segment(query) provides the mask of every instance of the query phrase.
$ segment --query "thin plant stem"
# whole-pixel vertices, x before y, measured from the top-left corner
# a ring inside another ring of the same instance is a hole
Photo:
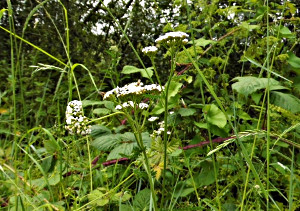
[[[163,138],[164,142],[164,156],[163,175],[162,192],[161,205],[161,209],[164,205],[163,206],[166,180],[165,176],[166,174],[167,152],[167,144],[168,140],[167,131],[168,122],[167,124],[168,114],[168,94],[170,86],[171,81],[173,77],[175,70],[176,55],[176,51],[174,48],[174,46],[172,46],[170,50],[171,52],[171,68],[170,73],[166,87],[164,93],[165,100],[164,111],[164,134]]]

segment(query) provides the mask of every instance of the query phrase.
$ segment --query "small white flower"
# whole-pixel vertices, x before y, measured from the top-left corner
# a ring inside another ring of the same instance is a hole
[[[75,118],[73,116],[69,116],[68,118],[67,116],[66,122],[68,125],[72,124],[72,120]]]
[[[143,47],[142,52],[146,54],[151,53],[156,53],[158,51],[157,47],[153,46],[149,46],[144,48]]]
[[[158,120],[159,118],[160,117],[153,116],[149,118],[148,121],[152,122]]]
[[[172,115],[173,113],[174,115],[174,111],[172,111],[168,113]]]
[[[79,122],[83,122],[84,118],[81,114],[77,120]]]
[[[122,108],[122,106],[120,105],[118,105],[114,108],[117,110],[121,110]]]
[[[149,107],[148,104],[144,103],[139,103],[139,108],[141,109],[145,109]]]
[[[128,104],[132,107],[134,107],[134,105],[133,101],[128,101]]]

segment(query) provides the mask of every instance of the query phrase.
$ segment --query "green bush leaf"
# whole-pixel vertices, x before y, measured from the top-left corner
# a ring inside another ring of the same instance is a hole
[[[226,127],[225,126],[227,122],[226,117],[222,111],[215,105],[213,104],[209,104],[211,105],[207,105],[203,108],[203,112],[206,113],[206,119],[208,123],[218,126],[220,128]]]
[[[287,110],[293,112],[291,113],[296,113],[300,112],[300,102],[299,98],[298,98],[293,95],[285,93],[274,91],[272,91],[271,94],[271,103],[275,105],[283,108]]]

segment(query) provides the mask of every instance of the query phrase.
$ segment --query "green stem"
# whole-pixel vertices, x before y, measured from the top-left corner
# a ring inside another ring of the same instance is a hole
[[[164,139],[163,137],[164,143],[164,154],[163,177],[162,190],[161,207],[163,207],[165,191],[165,185],[166,181],[165,177],[166,173],[167,157],[167,141],[168,143],[167,134],[167,129],[168,123],[167,125],[168,111],[168,97],[170,85],[172,79],[174,74],[175,69],[176,53],[174,48],[172,46],[170,50],[171,52],[171,69],[167,84],[164,93],[165,100],[164,121]]]

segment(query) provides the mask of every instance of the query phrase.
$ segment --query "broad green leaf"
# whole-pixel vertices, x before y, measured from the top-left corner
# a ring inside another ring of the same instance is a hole
[[[169,99],[174,96],[178,93],[183,84],[175,81],[171,81],[169,88],[168,96],[168,100]],[[166,84],[165,88],[167,86]]]
[[[200,174],[199,173],[196,177],[195,175],[195,181],[197,186],[200,187],[204,186],[209,185],[215,182],[214,170],[213,163],[208,161],[205,161],[200,164],[200,165],[202,168]],[[218,169],[218,166],[217,167]]]
[[[148,208],[149,208],[150,203],[151,193],[150,189],[146,189],[148,188],[144,189],[138,192],[133,201],[133,206],[139,210],[144,210]]]
[[[294,68],[295,68],[299,69],[300,67],[300,58],[295,55],[294,53],[290,52],[287,54],[289,55],[289,59],[286,61]]]
[[[274,91],[272,91],[271,94],[271,103],[275,105],[283,108],[287,110],[293,112],[291,113],[296,113],[300,112],[300,99],[296,97],[293,95],[285,93]]]
[[[207,123],[195,122],[194,123],[195,125],[200,128],[207,129],[208,129],[208,124]]]
[[[49,156],[45,158],[45,160],[44,158],[42,163],[41,166],[45,172],[45,174],[46,172],[47,174],[50,169],[52,165],[53,157],[54,156]]]
[[[140,73],[141,71],[141,75],[142,77],[150,79],[153,75],[153,70],[152,69],[154,68],[148,68],[145,70],[146,69],[141,69]]]
[[[98,109],[94,109],[93,112],[94,114],[101,115],[106,115],[110,113],[112,111],[106,108],[96,108]]]
[[[212,133],[213,134],[220,137],[228,137],[228,133],[226,132],[225,128],[219,128],[219,127],[215,125],[211,125],[210,130]]]
[[[103,151],[107,151],[111,150],[121,142],[121,139],[119,135],[115,134],[109,134],[111,135],[106,135],[96,138],[91,144],[91,145],[99,150]]]
[[[54,140],[50,139],[51,140],[45,140],[44,142],[44,146],[48,153],[52,153],[51,154],[56,152],[57,150],[58,152],[58,146],[56,142]]]
[[[141,76],[149,79],[150,78],[152,77],[153,73],[152,69],[154,68],[152,67],[148,68],[145,70],[146,69],[141,69],[133,66],[128,65],[124,66],[122,71],[120,72],[124,74],[140,73],[141,73]]]
[[[259,78],[251,76],[248,76],[244,77],[237,77],[233,79],[239,81],[232,84],[232,89],[241,94],[242,94],[247,97],[249,95],[257,91],[258,90],[267,88],[268,82],[268,78]],[[274,79],[270,78],[270,89],[272,89],[272,87],[280,86],[280,82],[279,82]]]
[[[93,127],[92,125],[91,132],[91,136],[94,138],[100,137],[102,136],[111,134],[111,130],[108,128],[102,125],[94,125]]]
[[[288,38],[294,38],[295,36],[287,27],[283,26],[281,26],[279,30],[279,32],[281,36],[281,37]]]
[[[129,156],[131,154],[134,147],[135,143],[124,143],[114,148],[110,153],[107,158],[107,160],[110,160],[117,159],[121,158],[125,156]]]
[[[58,171],[54,171],[53,174],[52,173],[48,180],[50,185],[54,186],[58,184],[60,181],[60,173]]]
[[[125,66],[124,66],[122,71],[121,72],[121,73],[126,74],[128,74],[137,73],[141,71],[142,70],[138,68],[133,66],[127,65]]]
[[[178,111],[179,114],[184,117],[187,116],[193,116],[191,115],[195,114],[196,110],[192,108],[180,108]]]
[[[226,127],[225,126],[227,122],[225,114],[215,105],[213,104],[209,104],[211,105],[207,105],[203,108],[203,112],[206,113],[206,119],[208,123],[218,126],[220,128]]]
[[[210,44],[213,44],[217,42],[212,40],[207,40],[203,38],[201,38],[194,41],[195,42],[195,46],[199,46],[204,47]],[[189,41],[189,44],[193,44],[193,42],[191,41]]]

